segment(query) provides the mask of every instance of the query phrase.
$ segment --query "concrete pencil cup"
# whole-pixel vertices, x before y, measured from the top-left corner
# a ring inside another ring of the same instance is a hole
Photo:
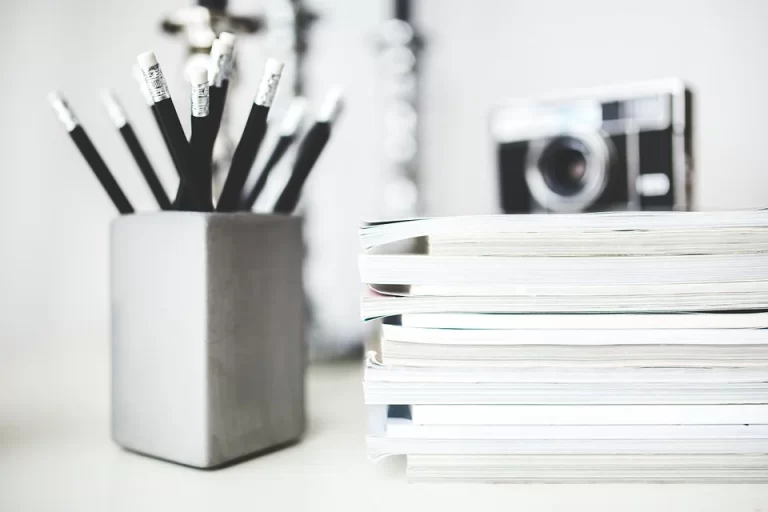
[[[303,248],[301,219],[289,216],[179,212],[120,216],[111,227],[112,403],[112,437],[116,443],[127,450],[198,468],[216,468],[298,441],[304,431],[305,313],[302,279]]]

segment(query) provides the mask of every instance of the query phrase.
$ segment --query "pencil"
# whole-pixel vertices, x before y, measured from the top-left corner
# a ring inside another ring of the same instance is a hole
[[[212,179],[211,166],[207,144],[211,133],[210,116],[208,73],[206,69],[193,69],[190,73],[191,134],[189,143],[192,169],[195,174],[195,183],[196,201],[194,206],[197,211],[213,211],[212,194]]]
[[[153,108],[157,113],[162,130],[166,136],[170,151],[178,165],[180,180],[178,192],[173,204],[174,209],[185,210],[193,209],[196,195],[194,177],[191,170],[189,145],[185,134],[180,122],[164,76],[154,53],[150,52],[144,52],[137,57],[137,61],[143,74],[153,101]]]
[[[227,92],[233,71],[235,35],[223,31],[214,43],[211,50],[211,67],[209,71],[210,95],[210,113],[212,126],[209,143],[211,153],[220,128],[225,107]]]
[[[132,127],[128,120],[124,109],[113,92],[109,90],[102,91],[102,99],[108,113],[117,128],[158,204],[162,210],[169,210],[171,207],[171,203],[158,177]]]
[[[223,106],[221,85],[221,70],[220,66],[221,54],[221,41],[217,39],[213,42],[210,54],[209,61],[208,75],[209,85],[209,113],[211,128],[208,139],[205,142],[206,151],[210,153],[209,159],[213,164],[213,155],[214,147],[218,132],[219,126],[216,119],[220,120],[218,113],[220,109],[223,115]]]
[[[302,97],[296,97],[292,101],[279,128],[279,137],[269,157],[255,183],[251,186],[246,185],[244,191],[239,207],[239,210],[250,211],[264,188],[271,172],[281,159],[295,140],[303,118],[306,107],[306,99]]]
[[[178,175],[181,176],[181,167],[175,156],[171,151],[169,142],[167,136],[163,130],[158,112],[154,107],[154,101],[148,87],[142,71],[138,64],[134,64],[133,69],[133,75],[139,85],[140,90],[147,104],[148,105],[165,144]]]
[[[217,211],[236,211],[238,207],[243,187],[255,160],[267,128],[267,117],[271,106],[273,102],[284,64],[274,59],[268,59],[262,79],[242,135],[235,150],[229,172],[226,178],[217,206]]]
[[[121,214],[127,214],[134,213],[134,209],[118,184],[110,171],[64,98],[57,91],[49,94],[48,99],[72,139],[115,206]]]
[[[273,208],[275,213],[288,214],[292,213],[296,207],[300,198],[302,187],[322,152],[330,137],[332,126],[342,109],[342,97],[341,90],[335,88],[329,94],[318,113],[317,120],[307,133],[301,142],[297,151],[297,156],[293,166],[291,175],[288,182]]]

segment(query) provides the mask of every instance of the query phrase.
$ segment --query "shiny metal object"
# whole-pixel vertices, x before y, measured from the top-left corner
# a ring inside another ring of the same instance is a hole
[[[302,282],[303,246],[300,219],[296,217],[244,214],[214,214],[190,212],[167,212],[121,216],[113,222],[111,236],[112,405],[112,436],[115,442],[128,450],[198,468],[209,468],[224,465],[298,440],[304,431],[305,315]]]
[[[386,182],[384,190],[386,217],[412,217],[418,215],[423,206],[419,191],[419,159],[418,86],[419,56],[423,46],[423,39],[416,31],[412,24],[404,19],[391,18],[385,21],[381,27],[378,40],[383,73],[382,82],[385,93],[384,104],[384,153],[386,161]]]

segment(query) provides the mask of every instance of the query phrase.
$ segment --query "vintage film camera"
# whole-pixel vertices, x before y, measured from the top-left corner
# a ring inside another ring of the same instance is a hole
[[[682,81],[674,79],[587,90],[568,95],[514,101],[495,109],[491,119],[491,133],[497,144],[502,211],[508,213],[601,211],[608,210],[690,210],[692,189],[692,94]]]

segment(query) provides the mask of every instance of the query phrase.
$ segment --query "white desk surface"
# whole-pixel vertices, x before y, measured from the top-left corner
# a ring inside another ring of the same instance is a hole
[[[298,445],[221,470],[200,471],[124,452],[109,440],[109,410],[108,351],[104,348],[45,352],[40,350],[4,351],[0,356],[0,511],[151,511],[308,510],[357,511],[363,510],[402,511],[551,511],[669,511],[768,512],[768,485],[586,485],[416,484],[405,481],[403,460],[389,460],[374,466],[366,458],[364,444],[365,418],[362,400],[360,364],[316,365],[310,369],[308,383],[310,428],[304,440]]]

